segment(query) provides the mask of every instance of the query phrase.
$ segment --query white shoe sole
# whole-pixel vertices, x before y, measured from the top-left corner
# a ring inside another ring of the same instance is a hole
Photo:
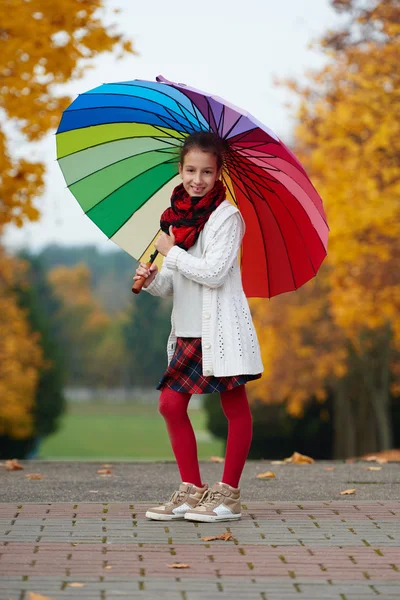
[[[241,520],[241,513],[237,514],[229,515],[222,515],[218,516],[218,515],[213,516],[209,515],[204,515],[199,513],[195,513],[189,514],[186,513],[184,517],[186,521],[187,520],[191,520],[201,522],[219,522],[224,521]]]
[[[184,520],[184,514],[178,515],[164,514],[156,513],[151,511],[147,511],[145,515],[148,518],[154,520],[163,521]]]

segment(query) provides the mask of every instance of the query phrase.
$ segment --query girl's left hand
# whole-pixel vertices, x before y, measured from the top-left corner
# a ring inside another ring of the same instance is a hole
[[[172,225],[169,228],[169,235],[163,232],[160,235],[155,242],[155,247],[163,256],[167,256],[169,251],[175,244],[175,237],[172,231]]]

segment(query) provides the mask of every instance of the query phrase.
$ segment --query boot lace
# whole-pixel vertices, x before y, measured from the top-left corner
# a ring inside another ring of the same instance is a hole
[[[184,500],[186,496],[186,492],[185,492],[181,490],[174,491],[167,503],[168,504],[174,504],[179,503],[179,502]]]
[[[224,496],[219,492],[216,490],[212,490],[210,489],[205,491],[202,497],[197,506],[201,506],[210,507],[210,508]]]

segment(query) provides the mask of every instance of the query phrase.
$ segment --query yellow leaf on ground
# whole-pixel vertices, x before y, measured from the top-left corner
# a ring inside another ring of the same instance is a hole
[[[52,598],[39,594],[38,594],[31,592],[30,591],[28,598],[28,600],[53,600]]]
[[[350,495],[355,493],[356,491],[356,489],[347,489],[349,490],[345,490],[339,493],[342,495]]]
[[[365,470],[374,471],[379,471],[383,468],[382,467],[378,467],[370,466],[371,467],[366,467]]]
[[[97,474],[104,475],[108,475],[112,474],[112,471],[109,469],[98,469],[97,472]]]
[[[111,565],[107,565],[106,567],[105,565],[105,569],[109,570],[113,568]]]
[[[379,463],[383,464],[390,461],[396,461],[394,462],[400,461],[400,449],[393,449],[389,450],[386,450],[378,452],[374,454],[367,454],[360,457],[360,459],[370,461],[375,461]]]
[[[280,464],[285,464],[285,461],[281,460],[283,461],[279,460],[274,460],[276,461],[271,461],[272,466],[273,465]]]
[[[78,588],[85,587],[86,585],[86,584],[75,582],[71,583],[68,584],[69,587]]]
[[[224,462],[224,458],[215,456],[211,456],[210,458],[210,462],[218,463],[222,463]]]
[[[187,564],[183,563],[175,563],[167,565],[170,568],[178,568],[176,569],[185,568],[189,568],[191,567]]]
[[[110,468],[114,465],[108,464],[103,464],[102,467],[105,468]]]
[[[334,467],[327,467],[325,468],[324,469],[324,470],[328,471],[332,471],[336,468]]]
[[[313,458],[301,454],[297,452],[294,452],[292,456],[288,458],[284,459],[284,462],[288,462],[296,464],[311,464],[315,462]]]
[[[222,534],[217,536],[209,536],[201,537],[200,539],[204,541],[222,540],[227,541],[231,539],[234,539],[232,533],[228,532],[226,532]]]
[[[25,478],[26,477],[30,480],[41,480],[45,477],[44,476],[38,473],[31,473],[29,474],[25,474]]]
[[[270,471],[266,471],[268,472],[258,474],[257,477],[258,478],[263,479],[270,478],[274,478],[276,477],[275,473],[274,473]]]
[[[18,459],[14,459],[10,460],[6,460],[5,464],[6,468],[6,470],[10,471],[17,470],[23,470],[24,468],[23,466],[19,464]]]

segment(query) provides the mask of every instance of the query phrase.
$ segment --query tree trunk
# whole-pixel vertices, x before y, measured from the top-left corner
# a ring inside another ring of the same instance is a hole
[[[346,458],[350,456],[354,456],[355,450],[355,425],[353,420],[352,407],[347,393],[348,389],[348,380],[346,376],[339,380],[334,399],[333,413],[334,417],[334,428],[333,451],[333,456],[335,459]]]

